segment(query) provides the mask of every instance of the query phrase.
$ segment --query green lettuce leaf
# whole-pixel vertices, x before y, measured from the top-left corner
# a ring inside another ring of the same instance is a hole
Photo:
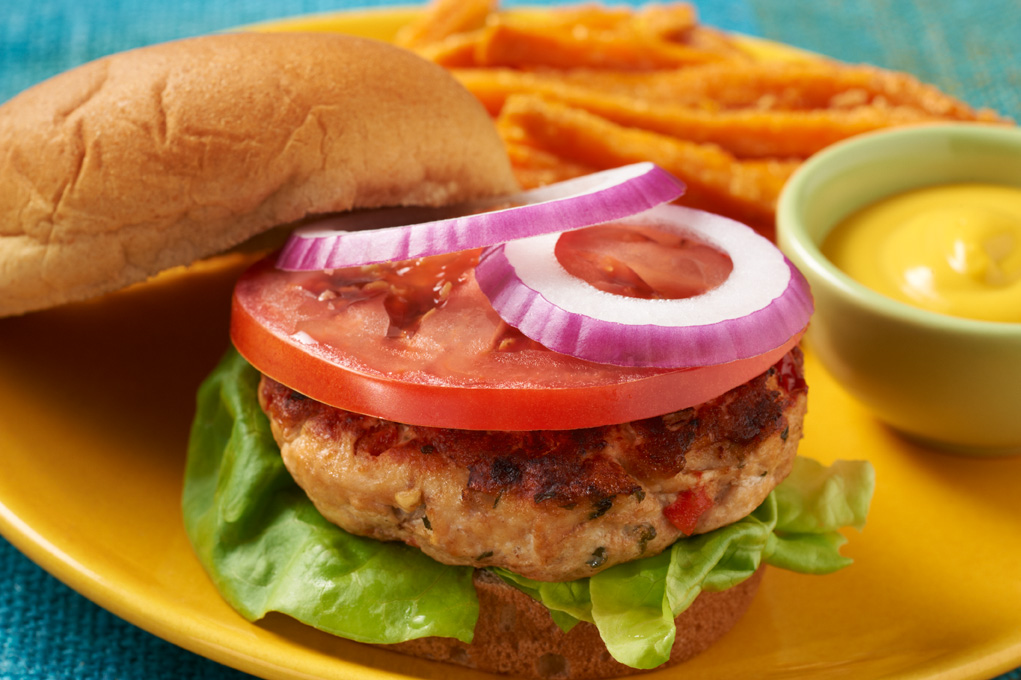
[[[846,526],[862,528],[874,488],[874,470],[868,462],[839,461],[828,467],[810,459],[798,457],[791,474],[751,515],[720,529],[675,543],[669,550],[655,557],[613,567],[577,583],[589,582],[587,592],[576,586],[573,591],[582,593],[576,604],[568,598],[572,590],[549,588],[518,576],[507,580],[544,603],[549,609],[560,612],[591,612],[576,617],[596,624],[611,655],[622,663],[640,669],[654,668],[667,661],[676,631],[673,620],[690,605],[701,591],[722,591],[745,581],[764,563],[802,573],[817,574],[830,573],[852,562],[838,552],[846,540],[839,530]]]
[[[864,527],[875,483],[873,466],[857,461],[836,461],[829,468],[811,459],[798,458],[791,474],[774,492],[778,510],[776,539],[770,550],[769,563],[775,566],[803,573],[821,574],[830,573],[850,564],[851,560],[839,554],[839,549],[847,540],[839,531],[845,527],[853,527],[860,530]]]
[[[417,550],[398,543],[386,543],[349,535],[324,519],[286,471],[256,396],[258,373],[232,351],[200,388],[188,455],[182,503],[186,530],[199,559],[226,600],[245,617],[255,621],[271,611],[280,611],[326,632],[362,642],[391,643],[427,636],[445,636],[471,642],[479,608],[472,582],[472,568],[441,565]]]
[[[363,642],[390,643],[425,636],[445,636],[470,641],[478,611],[470,569],[440,565],[413,548],[352,536],[323,519],[286,472],[256,397],[258,373],[232,351],[201,387],[189,453],[183,501],[186,528],[198,557],[227,601],[246,617],[255,621],[270,611],[280,611],[328,632]],[[559,627],[567,631],[581,620],[596,624],[612,656],[634,668],[654,668],[667,660],[675,635],[674,618],[688,607],[701,591],[721,591],[745,581],[764,563],[805,573],[828,573],[851,562],[840,554],[843,527],[863,527],[873,490],[874,473],[869,463],[840,461],[829,467],[799,456],[790,476],[748,517],[710,533],[679,541],[659,555],[612,567],[592,577],[565,583],[537,582],[503,570],[494,570],[507,582],[544,604]]]

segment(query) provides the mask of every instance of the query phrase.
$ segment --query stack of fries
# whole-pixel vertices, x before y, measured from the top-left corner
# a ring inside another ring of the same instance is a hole
[[[744,38],[735,38],[699,24],[695,10],[688,4],[653,4],[637,9],[591,5],[529,10],[500,10],[495,0],[435,0],[414,24],[403,28],[396,42],[444,66],[484,103],[495,119],[523,188],[531,188],[598,170],[640,161],[653,161],[685,181],[689,189],[680,203],[733,217],[773,237],[776,200],[786,179],[808,156],[841,139],[885,127],[939,121],[1007,122],[988,110],[976,110],[909,75],[861,65],[849,65]]]

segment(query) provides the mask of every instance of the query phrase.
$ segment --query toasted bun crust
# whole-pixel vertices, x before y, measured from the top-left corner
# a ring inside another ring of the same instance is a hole
[[[466,644],[453,639],[430,637],[388,646],[401,653],[460,665],[482,671],[546,680],[586,680],[632,675],[643,671],[620,664],[610,656],[594,625],[582,621],[566,634],[553,623],[545,607],[488,572],[476,571],[474,583],[480,602],[480,613],[472,644]],[[681,663],[701,653],[731,629],[746,611],[759,587],[765,568],[760,568],[753,576],[737,586],[721,592],[703,592],[675,621],[677,633],[669,661],[656,670]]]
[[[440,67],[385,43],[342,35],[239,33],[188,39],[116,54],[71,70],[26,91],[0,107],[0,317],[98,295],[228,248],[275,225],[291,223],[309,215],[391,205],[438,205],[511,192],[516,188],[502,144],[482,106]]]

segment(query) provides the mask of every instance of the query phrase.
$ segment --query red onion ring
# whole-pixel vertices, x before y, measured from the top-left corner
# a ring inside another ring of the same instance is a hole
[[[702,295],[674,300],[633,298],[607,293],[568,273],[555,257],[554,250],[559,234],[544,235],[486,248],[475,271],[478,284],[500,316],[509,324],[551,350],[595,362],[625,366],[679,368],[720,364],[762,354],[783,344],[806,326],[814,308],[809,286],[801,274],[772,243],[747,226],[718,215],[672,205],[662,205],[619,222],[623,225],[642,225],[692,237],[729,254],[734,267],[726,282]]]
[[[500,244],[509,241],[554,232],[561,232],[624,218],[677,198],[684,193],[684,184],[653,163],[638,163],[596,173],[513,195],[482,200],[441,209],[401,208],[353,213],[324,219],[296,230],[285,245],[277,261],[278,268],[291,271],[319,270],[403,260]],[[491,210],[508,204],[514,207]]]

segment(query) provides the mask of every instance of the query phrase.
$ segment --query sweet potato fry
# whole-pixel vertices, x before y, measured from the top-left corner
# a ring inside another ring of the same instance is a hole
[[[913,108],[926,114],[960,120],[996,120],[997,116],[988,111],[979,111],[906,73],[893,72],[866,65],[847,65],[820,58],[809,60],[713,64],[695,68],[681,69],[645,74],[592,70],[561,74],[565,81],[576,86],[585,86],[660,103],[688,104],[693,101],[710,101],[720,108],[754,108],[784,110],[845,108],[866,105]]]
[[[629,8],[621,6],[609,6],[592,3],[582,3],[574,5],[567,5],[545,8],[507,10],[493,17],[494,21],[506,22],[521,26],[541,27],[572,30],[582,26],[587,32],[608,31],[615,31],[632,19],[634,12]]]
[[[587,66],[626,69],[653,69],[704,61],[715,58],[682,47],[677,50],[684,53],[671,57],[640,43],[616,38],[602,38],[546,28],[537,30],[513,25],[501,24],[489,28],[477,54],[480,65],[517,67],[552,66],[558,68],[569,68]]]
[[[714,111],[686,106],[658,106],[642,100],[615,96],[572,98],[570,91],[556,97],[565,103],[588,111],[623,126],[634,127],[700,143],[715,144],[741,158],[805,158],[833,143],[855,135],[887,127],[935,121],[942,118],[910,108],[869,105],[843,110],[821,109],[789,111],[738,109]]]
[[[697,30],[699,26],[696,12],[691,5],[684,3],[673,3],[671,4],[651,4],[643,6],[637,10],[631,19],[633,25],[637,31],[659,39],[677,42],[682,42],[690,38],[693,31]]]
[[[491,19],[476,57],[480,65],[522,68],[545,66],[560,68],[592,67],[637,70],[649,70],[707,63],[728,59],[744,58],[744,53],[731,43],[715,46],[711,49],[663,39],[642,30],[631,22],[632,15],[628,12],[627,20],[608,25],[604,22],[581,22],[567,23],[555,20],[547,23],[514,20],[513,15],[499,15],[496,20]]]
[[[395,41],[398,45],[412,49],[428,47],[458,34],[482,28],[488,17],[496,12],[499,0],[434,0],[422,14],[419,20],[401,29],[395,37]]]
[[[497,115],[506,98],[514,94],[535,94],[550,97],[557,96],[577,102],[590,98],[599,98],[611,95],[644,99],[652,102],[656,99],[674,104],[715,110],[719,108],[713,100],[698,92],[688,94],[686,90],[674,88],[662,77],[675,72],[636,72],[607,69],[577,69],[565,70],[541,69],[526,71],[509,68],[452,68],[451,72],[465,87],[479,98],[493,115]]]
[[[557,71],[531,72],[508,68],[456,68],[450,70],[455,78],[479,99],[493,116],[498,115],[506,99],[513,94],[535,94],[553,98],[561,90],[577,90],[572,96],[578,98],[592,94],[599,96],[599,90],[585,85],[579,86],[571,85],[566,73]]]
[[[477,29],[472,31],[457,33],[435,42],[416,48],[416,52],[421,56],[449,69],[458,69],[469,68],[477,66],[476,53],[480,44],[486,35],[484,29]]]
[[[681,203],[716,211],[750,223],[766,233],[771,233],[776,200],[783,184],[799,163],[777,160],[742,162],[716,146],[694,143],[643,130],[618,125],[583,110],[529,95],[517,95],[508,99],[496,124],[506,139],[518,144],[532,144],[571,161],[602,169],[645,160],[657,163],[687,183],[688,190]]]
[[[556,155],[547,150],[538,148],[524,143],[507,141],[508,156],[519,184],[524,189],[530,189],[592,173],[598,169],[586,164],[572,161]]]

